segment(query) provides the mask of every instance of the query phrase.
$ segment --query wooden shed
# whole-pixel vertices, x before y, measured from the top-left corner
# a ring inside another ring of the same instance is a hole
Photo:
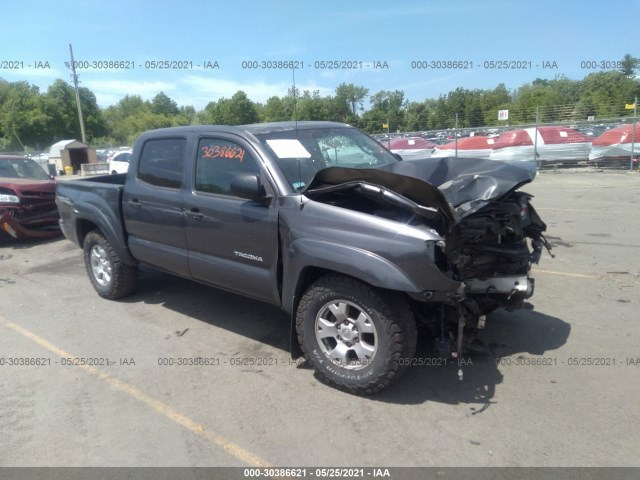
[[[64,140],[56,143],[51,146],[49,156],[49,163],[54,164],[57,172],[61,173],[65,171],[65,167],[70,166],[74,173],[81,171],[81,164],[92,163],[97,163],[97,156],[95,150],[82,142],[73,139],[71,140]]]

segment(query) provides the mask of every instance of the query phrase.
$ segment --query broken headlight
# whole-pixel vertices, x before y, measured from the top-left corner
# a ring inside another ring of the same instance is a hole
[[[16,196],[14,191],[9,189],[4,188],[0,188],[0,203],[20,204],[20,199]]]

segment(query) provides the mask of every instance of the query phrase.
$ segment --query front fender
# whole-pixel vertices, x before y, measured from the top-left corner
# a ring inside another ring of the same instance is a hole
[[[282,308],[288,313],[293,313],[296,301],[295,296],[305,268],[316,267],[357,278],[376,287],[410,293],[417,293],[421,290],[404,271],[386,259],[376,254],[354,247],[313,239],[302,239],[293,242],[283,256]]]

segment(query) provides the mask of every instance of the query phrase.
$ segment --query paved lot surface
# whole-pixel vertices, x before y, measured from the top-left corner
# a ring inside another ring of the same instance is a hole
[[[546,223],[556,259],[545,254],[536,272],[536,290],[531,309],[490,315],[484,337],[507,355],[500,360],[473,358],[462,381],[457,380],[457,366],[412,368],[392,389],[372,398],[358,398],[329,388],[316,381],[310,369],[288,362],[288,319],[278,309],[150,270],[144,270],[138,291],[125,301],[113,302],[98,298],[86,277],[80,250],[67,240],[0,246],[0,402],[0,466],[244,466],[249,465],[314,466],[639,466],[640,380],[639,316],[640,296],[640,175],[546,173],[524,189],[536,196],[534,203]],[[171,366],[158,363],[201,356],[213,366]],[[98,366],[69,365],[71,357],[97,359]],[[45,365],[8,365],[26,359]],[[422,344],[418,356],[429,357],[429,345]]]

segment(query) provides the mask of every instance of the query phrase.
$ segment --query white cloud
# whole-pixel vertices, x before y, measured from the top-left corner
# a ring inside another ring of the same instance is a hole
[[[239,90],[243,90],[252,101],[263,103],[273,96],[284,96],[293,84],[286,82],[270,83],[259,81],[247,83],[193,76],[189,76],[180,80],[180,83],[188,88],[190,92],[180,89],[183,100],[179,101],[177,97],[172,97],[179,104],[186,104],[193,105],[197,108],[203,108],[208,103],[223,97],[228,99]],[[300,84],[296,84],[297,89],[301,91],[307,90],[312,91],[319,90],[322,97],[334,93],[332,88],[320,86],[313,82],[307,82]]]
[[[126,80],[84,80],[83,85],[90,89],[96,95],[97,103],[103,107],[109,106],[114,104],[127,95],[138,95],[147,101],[162,91],[171,97],[170,91],[176,88],[175,84],[158,81],[153,82]]]
[[[197,109],[203,109],[210,101],[216,101],[221,98],[230,98],[239,90],[244,91],[251,101],[264,103],[272,96],[284,97],[292,84],[288,82],[281,82],[271,83],[261,80],[250,82],[239,82],[194,75],[176,78],[173,82],[159,81],[145,81],[106,79],[95,80],[85,79],[82,84],[91,90],[96,96],[98,104],[102,107],[107,107],[115,104],[126,95],[140,95],[144,100],[149,100],[162,91],[174,100],[179,105],[192,105]],[[321,96],[325,96],[334,94],[334,88],[322,86],[312,81],[308,81],[295,84],[300,92],[306,90],[313,91],[318,90]]]

